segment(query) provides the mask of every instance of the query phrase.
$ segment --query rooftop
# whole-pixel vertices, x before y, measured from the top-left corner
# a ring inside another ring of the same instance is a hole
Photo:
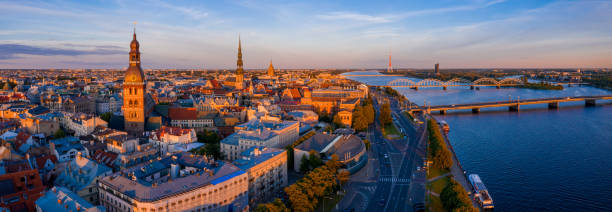
[[[100,182],[132,198],[142,201],[154,201],[182,193],[188,192],[192,190],[212,184],[216,184],[240,175],[246,172],[231,164],[218,161],[207,157],[194,155],[185,152],[181,152],[168,157],[162,158],[144,165],[128,169],[121,173],[117,173],[112,176],[104,177]],[[148,178],[156,173],[170,171],[172,164],[178,165],[182,170],[188,170],[192,171],[184,176],[172,178],[169,174],[156,179]]]
[[[66,188],[57,186],[46,192],[43,196],[36,200],[35,204],[46,211],[74,211],[97,212],[104,212],[105,208],[98,206],[94,206],[76,194]]]

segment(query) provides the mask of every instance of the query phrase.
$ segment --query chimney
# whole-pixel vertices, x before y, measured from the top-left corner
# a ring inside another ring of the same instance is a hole
[[[177,164],[173,163],[172,165],[171,163],[171,170],[170,175],[171,173],[171,178],[174,179],[178,177],[179,173],[179,166]]]
[[[49,143],[50,151],[52,154],[55,152],[55,144],[52,142]]]

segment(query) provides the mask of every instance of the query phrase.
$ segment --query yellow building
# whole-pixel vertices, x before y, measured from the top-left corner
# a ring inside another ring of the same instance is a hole
[[[343,125],[347,127],[351,127],[352,125],[352,112],[348,110],[343,110],[337,113]]]
[[[145,120],[145,80],[145,76],[140,64],[140,60],[139,43],[136,39],[136,34],[134,33],[130,46],[130,53],[129,66],[126,71],[123,86],[123,103],[124,125],[124,129],[129,133],[133,135],[140,135],[144,132]]]

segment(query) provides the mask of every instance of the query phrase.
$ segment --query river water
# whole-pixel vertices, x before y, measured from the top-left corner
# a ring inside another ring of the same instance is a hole
[[[479,174],[493,198],[496,211],[612,211],[612,103],[608,101],[598,101],[596,107],[584,107],[584,102],[561,103],[559,109],[548,109],[546,105],[537,105],[521,106],[521,112],[508,112],[508,108],[482,109],[480,114],[473,114],[469,111],[450,112],[445,115],[435,115],[440,120],[445,120],[450,126],[449,138],[462,165],[467,172]],[[396,89],[410,100],[418,104],[438,105],[513,100],[520,99],[590,95],[610,95],[612,92],[587,86],[572,86],[560,91],[507,88],[497,89],[493,87],[471,90],[467,87],[448,88],[445,92],[442,88],[412,89]],[[392,80],[405,77],[352,77],[346,77],[371,85],[383,85]],[[375,72],[352,72],[357,73],[378,74]]]

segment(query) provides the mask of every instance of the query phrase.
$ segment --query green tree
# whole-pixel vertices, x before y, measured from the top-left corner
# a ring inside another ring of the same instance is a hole
[[[353,112],[353,128],[358,131],[362,131],[366,130],[368,126],[368,122],[367,118],[364,113],[365,113],[364,108],[360,106],[357,106]]]
[[[304,154],[301,159],[300,170],[301,173],[305,173],[309,171],[310,169],[310,162],[306,156],[305,154]]]
[[[339,128],[343,127],[343,124],[341,118],[337,115],[339,114],[337,114],[333,116],[333,123],[335,126],[335,128]]]
[[[105,121],[107,122],[111,122],[110,121],[112,114],[111,112],[108,112],[100,114],[100,118]]]
[[[391,113],[391,111],[389,103],[384,103],[381,107],[380,111],[380,115],[379,119],[381,125],[384,126],[391,124],[392,120]]]
[[[438,168],[447,169],[451,167],[453,162],[452,159],[452,153],[448,149],[445,142],[444,138],[441,133],[438,125],[433,118],[428,120],[429,144],[430,142],[429,149],[429,153],[432,158],[434,168]]]
[[[453,179],[450,180],[450,181],[444,188],[440,194],[440,200],[442,201],[444,208],[448,211],[462,211],[474,212],[479,211],[473,207],[472,202],[464,188]]]
[[[55,139],[62,138],[66,136],[65,132],[61,129],[61,128],[57,130],[54,134],[53,138]]]
[[[310,150],[309,155],[309,165],[311,169],[314,169],[322,165],[323,165],[323,163],[320,157],[319,158],[319,153],[314,150]]]

